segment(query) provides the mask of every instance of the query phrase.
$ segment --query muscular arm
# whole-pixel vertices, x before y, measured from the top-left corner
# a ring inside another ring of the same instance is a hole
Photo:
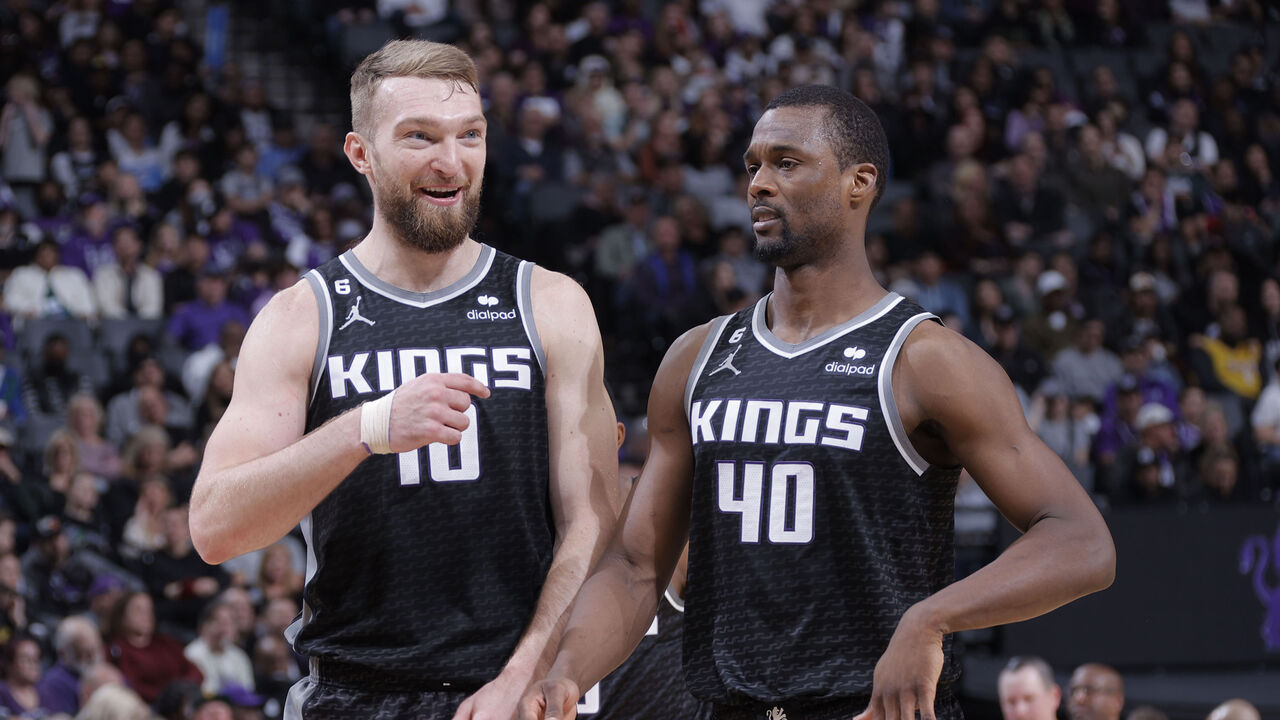
[[[708,328],[704,326],[687,333],[672,346],[658,371],[649,400],[649,455],[609,546],[575,602],[554,663],[546,679],[524,699],[521,718],[570,718],[582,688],[591,687],[625,659],[645,634],[687,539],[693,462],[689,428],[683,405],[683,394],[689,373]]]
[[[912,332],[894,369],[894,390],[905,427],[913,430],[913,441],[929,461],[957,463],[966,468],[1002,513],[1023,535],[991,564],[914,605],[904,615],[875,673],[870,717],[909,718],[918,706],[924,718],[932,718],[933,689],[941,667],[941,638],[948,633],[1020,621],[1038,616],[1084,595],[1107,587],[1114,577],[1115,555],[1109,531],[1087,494],[1058,457],[1028,428],[1008,378],[992,359],[962,336],[928,321]],[[928,656],[937,663],[925,678],[922,658]]]
[[[619,506],[615,414],[604,387],[602,344],[590,301],[580,287],[567,277],[535,268],[532,280],[532,303],[536,327],[546,354],[546,395],[550,472],[550,498],[556,529],[554,555],[531,621],[499,677],[461,705],[456,718],[511,717],[516,702],[532,680],[546,671],[573,600],[611,535]]]
[[[314,295],[305,280],[273,298],[249,327],[238,360],[231,403],[209,439],[190,502],[192,539],[202,558],[215,564],[273,543],[293,528],[368,455],[360,440],[360,407],[348,412],[304,435],[312,366],[318,339],[318,313]],[[418,377],[398,388],[392,409],[391,450],[402,452],[433,442],[457,443],[468,422],[463,413],[471,402],[467,393],[485,396],[489,393],[474,377],[431,374]]]
[[[202,465],[192,493],[190,521],[195,548],[207,562],[217,563],[267,545],[286,534],[367,456],[359,439],[359,413],[349,412],[304,437],[305,418],[313,359],[318,339],[318,314],[314,295],[304,281],[273,298],[250,326],[240,351],[231,402],[208,441]]]

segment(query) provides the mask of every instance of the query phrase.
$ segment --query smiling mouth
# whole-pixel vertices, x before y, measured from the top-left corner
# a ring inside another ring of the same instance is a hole
[[[426,188],[421,190],[421,192],[432,198],[441,199],[451,199],[457,196],[460,192],[462,188],[435,189],[431,188]]]

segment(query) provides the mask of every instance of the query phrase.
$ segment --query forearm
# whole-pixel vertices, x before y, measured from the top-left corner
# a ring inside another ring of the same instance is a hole
[[[943,634],[1022,621],[1041,615],[1085,595],[1106,588],[1114,578],[1115,554],[1111,539],[1100,517],[1095,521],[1069,521],[1054,517],[1047,517],[1037,522],[993,562],[968,577],[949,586],[913,606],[908,612],[912,619]]]
[[[568,532],[557,548],[541,592],[532,620],[504,668],[504,672],[512,672],[532,680],[545,674],[553,658],[576,596],[586,580],[607,538],[607,530],[594,521],[584,521]]]
[[[583,691],[598,682],[627,658],[651,626],[662,592],[655,573],[645,571],[620,556],[610,554],[605,557],[580,592],[563,634],[554,663],[547,675],[548,681],[568,677]]]
[[[355,409],[340,416],[282,449],[260,458],[218,470],[202,470],[193,490],[191,502],[191,528],[196,548],[207,562],[215,564],[273,543],[287,533],[368,456],[360,442],[360,409]]]

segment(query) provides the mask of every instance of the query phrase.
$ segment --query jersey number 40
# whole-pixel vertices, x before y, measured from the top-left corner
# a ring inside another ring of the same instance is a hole
[[[811,464],[803,462],[778,462],[769,469],[768,516],[768,541],[775,544],[806,544],[813,540],[815,472]],[[716,463],[718,505],[721,512],[741,514],[741,542],[751,544],[760,543],[766,498],[764,493],[766,462],[742,462],[741,484],[738,480],[738,463],[731,461],[720,461]]]
[[[479,448],[476,409],[473,404],[464,412],[469,421],[467,428],[462,431],[460,442],[455,446],[432,442],[425,449],[427,454],[430,478],[436,482],[478,481],[480,474]],[[421,449],[399,453],[399,473],[401,486],[415,486],[421,484]]]

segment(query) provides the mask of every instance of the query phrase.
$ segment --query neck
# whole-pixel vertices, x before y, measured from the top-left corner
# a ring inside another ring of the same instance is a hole
[[[845,246],[848,250],[824,263],[808,264],[789,269],[778,268],[775,272],[775,287],[768,306],[768,323],[771,330],[781,340],[792,344],[803,342],[851,319],[879,301],[887,293],[874,276],[866,258],[861,239],[847,241]]]
[[[427,253],[412,247],[392,235],[384,221],[379,216],[367,237],[354,250],[356,256],[365,267],[380,279],[396,287],[413,292],[429,292],[447,287],[464,277],[471,269],[480,255],[481,245],[469,237],[462,243],[450,250],[440,253]]]

